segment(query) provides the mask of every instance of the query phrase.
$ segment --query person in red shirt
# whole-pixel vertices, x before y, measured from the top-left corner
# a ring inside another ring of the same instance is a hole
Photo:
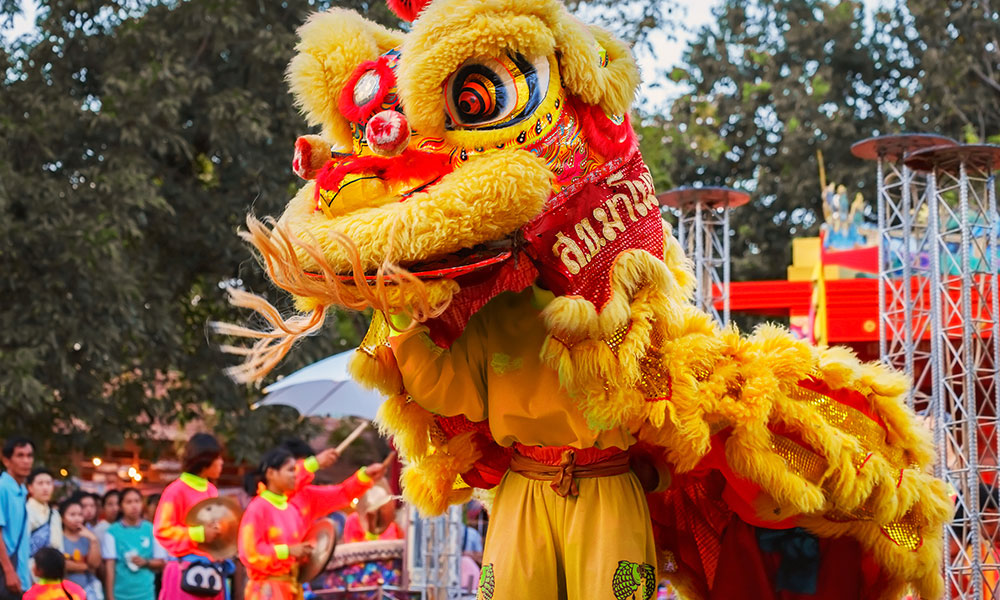
[[[311,485],[313,474],[319,466],[327,466],[336,460],[336,452],[325,451],[316,457],[297,462],[286,448],[275,448],[264,456],[258,470],[260,481],[257,494],[246,508],[241,521],[238,542],[240,560],[246,567],[249,580],[246,587],[245,600],[294,600],[301,597],[302,589],[297,577],[299,562],[313,551],[312,544],[303,541],[303,536],[313,521],[330,513],[344,508],[370,488],[373,480],[382,476],[385,467],[379,462],[363,468],[339,485],[319,486]],[[321,455],[327,460],[319,461]]]
[[[219,524],[190,527],[184,524],[189,509],[204,499],[218,497],[218,490],[210,480],[217,479],[221,474],[223,466],[222,447],[214,436],[200,432],[190,438],[183,450],[182,475],[163,490],[153,521],[154,536],[171,557],[164,571],[160,600],[185,600],[196,597],[180,590],[183,572],[194,564],[207,565],[218,570],[221,578],[227,571],[224,564],[216,564],[212,557],[199,548],[199,544],[214,541],[220,534]],[[220,594],[208,598],[222,599],[224,594]]]
[[[38,581],[23,595],[23,600],[87,600],[86,592],[77,584],[65,579],[65,559],[61,551],[51,547],[43,547],[34,554],[33,572]]]

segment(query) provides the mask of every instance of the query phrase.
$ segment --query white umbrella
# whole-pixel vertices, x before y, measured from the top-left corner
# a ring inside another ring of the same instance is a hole
[[[355,416],[370,420],[374,419],[378,409],[384,399],[378,392],[364,388],[352,379],[347,367],[356,350],[351,350],[326,358],[296,371],[264,389],[266,396],[253,406],[284,405],[293,407],[303,416],[319,416],[340,418],[347,416]]]

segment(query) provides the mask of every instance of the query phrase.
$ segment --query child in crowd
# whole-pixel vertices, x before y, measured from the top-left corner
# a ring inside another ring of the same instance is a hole
[[[83,508],[81,502],[83,495],[77,494],[64,501],[60,506],[63,528],[63,550],[66,561],[67,579],[77,584],[85,591],[87,600],[103,600],[104,594],[96,573],[101,564],[101,554],[100,543],[94,533],[85,526]]]
[[[110,490],[104,494],[101,503],[101,512],[100,517],[93,530],[97,536],[99,540],[103,540],[107,531],[111,524],[118,520],[119,516],[119,508],[121,491],[115,490]]]
[[[33,555],[33,572],[36,582],[23,596],[23,600],[88,600],[84,590],[74,582],[65,579],[65,560],[61,551],[50,547],[43,547]]]
[[[102,542],[102,554],[105,561],[105,591],[107,600],[155,600],[155,571],[163,569],[167,554],[154,538],[152,524],[142,518],[144,505],[141,493],[132,487],[121,491],[120,502],[121,519],[110,526]]]
[[[98,507],[100,504],[101,497],[96,494],[81,491],[76,494],[78,497],[82,510],[84,526],[92,532],[98,521]]]

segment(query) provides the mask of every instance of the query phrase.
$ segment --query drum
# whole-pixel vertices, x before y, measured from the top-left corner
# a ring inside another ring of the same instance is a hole
[[[336,549],[326,571],[313,582],[313,590],[362,591],[398,586],[402,584],[403,557],[405,541],[401,540],[379,540],[340,544]]]

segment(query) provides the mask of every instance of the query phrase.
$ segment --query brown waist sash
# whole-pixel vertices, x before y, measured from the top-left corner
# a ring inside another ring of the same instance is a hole
[[[514,453],[509,466],[510,470],[529,479],[545,481],[551,481],[550,486],[561,497],[576,496],[580,493],[575,480],[579,478],[590,478],[605,477],[623,474],[630,470],[628,454],[624,451],[616,453],[597,462],[585,465],[576,464],[578,450],[570,449],[563,449],[559,465],[550,465],[533,459],[516,452]]]

